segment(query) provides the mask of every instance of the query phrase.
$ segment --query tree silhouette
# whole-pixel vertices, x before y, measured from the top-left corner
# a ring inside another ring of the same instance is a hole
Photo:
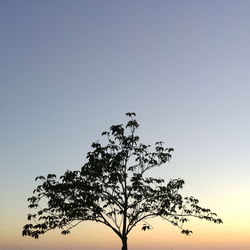
[[[195,217],[218,223],[222,223],[215,213],[198,205],[199,201],[192,197],[182,197],[179,192],[185,182],[181,179],[173,179],[166,183],[163,179],[144,176],[146,172],[155,167],[165,164],[170,160],[173,149],[164,147],[162,142],[156,142],[153,151],[150,145],[142,144],[135,132],[139,125],[135,119],[135,113],[127,113],[129,120],[125,127],[121,125],[112,125],[109,132],[103,132],[102,135],[107,137],[107,143],[103,147],[98,141],[92,144],[92,151],[87,154],[87,163],[78,171],[67,171],[58,180],[54,174],[48,174],[47,177],[40,176],[35,179],[42,182],[33,192],[33,196],[28,199],[30,209],[39,209],[35,214],[28,214],[28,220],[33,220],[34,224],[26,224],[23,228],[23,236],[27,235],[36,238],[50,230],[60,228],[62,234],[68,234],[72,228],[84,221],[93,221],[101,223],[110,228],[122,240],[122,250],[127,250],[127,236],[137,224],[141,222],[142,230],[152,229],[146,220],[155,217],[160,217],[178,227],[183,234],[188,235],[193,232],[183,227],[188,217]],[[40,204],[45,199],[47,206],[42,208]]]

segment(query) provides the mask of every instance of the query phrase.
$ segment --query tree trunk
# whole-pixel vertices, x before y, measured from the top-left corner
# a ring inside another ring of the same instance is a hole
[[[125,235],[122,239],[122,249],[120,250],[128,250],[127,243],[127,238]]]

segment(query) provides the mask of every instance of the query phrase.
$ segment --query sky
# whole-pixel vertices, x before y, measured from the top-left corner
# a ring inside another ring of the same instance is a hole
[[[62,236],[59,231],[49,232],[38,240],[21,236],[22,226],[27,223],[26,216],[29,212],[27,198],[31,196],[36,184],[34,180],[36,176],[51,173],[62,174],[67,170],[80,170],[92,142],[101,138],[100,134],[112,125],[126,122],[125,112],[136,112],[140,127],[138,131],[143,143],[150,144],[160,140],[175,149],[171,163],[153,171],[152,175],[167,178],[183,178],[185,182],[183,194],[192,195],[200,200],[201,205],[208,207],[217,213],[224,223],[219,225],[193,219],[189,223],[189,228],[195,233],[188,237],[181,234],[178,229],[159,219],[150,220],[154,230],[142,232],[138,225],[129,237],[129,250],[250,250],[250,160],[249,156],[250,140],[250,14],[250,1],[245,0],[171,0],[102,1],[54,0],[34,1],[0,0],[0,7],[0,215],[1,226],[0,250],[111,250],[120,249],[120,242],[113,233],[99,224],[87,222],[74,229],[70,236]]]

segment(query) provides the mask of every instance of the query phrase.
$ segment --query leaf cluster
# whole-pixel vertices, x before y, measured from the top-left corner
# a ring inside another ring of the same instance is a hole
[[[135,118],[135,113],[127,113],[129,120],[125,126],[121,124],[111,126],[109,131],[103,131],[102,136],[106,137],[107,142],[104,146],[97,142],[92,143],[92,151],[88,152],[86,164],[78,171],[68,171],[58,178],[53,174],[37,177],[36,180],[41,182],[33,192],[33,196],[28,199],[30,209],[35,209],[36,213],[27,215],[29,220],[34,222],[23,226],[23,235],[37,238],[42,234],[52,229],[59,228],[62,234],[68,234],[72,228],[84,221],[93,221],[104,224],[110,228],[120,237],[126,237],[136,225],[142,222],[142,230],[148,230],[153,227],[145,220],[155,217],[160,217],[181,229],[182,233],[189,235],[192,231],[184,228],[184,223],[188,222],[188,217],[195,217],[218,223],[223,223],[213,212],[200,206],[198,200],[192,197],[182,197],[180,192],[185,182],[181,179],[173,179],[167,182],[161,178],[146,177],[145,173],[170,161],[173,148],[165,147],[163,142],[155,142],[154,147],[141,143],[139,138],[135,133],[139,126]],[[46,200],[46,207],[40,206],[42,200]]]

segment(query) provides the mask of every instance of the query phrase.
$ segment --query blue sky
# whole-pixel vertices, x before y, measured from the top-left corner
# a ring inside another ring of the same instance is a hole
[[[1,170],[0,183],[0,218],[9,229],[2,237],[4,243],[12,235],[18,235],[18,230],[25,221],[27,203],[26,198],[30,195],[34,185],[34,178],[38,175],[53,172],[61,174],[67,169],[79,169],[84,162],[85,156],[92,142],[100,138],[100,133],[112,124],[126,121],[124,114],[129,111],[135,111],[141,126],[139,132],[143,142],[150,144],[158,140],[162,140],[175,149],[172,161],[168,168],[159,169],[152,174],[170,177],[180,177],[186,180],[186,192],[196,195],[219,213],[223,212],[233,219],[236,215],[228,207],[233,203],[234,211],[249,211],[250,205],[244,197],[249,197],[250,170],[249,165],[250,118],[249,114],[250,100],[250,30],[249,1],[138,1],[11,1],[2,0],[0,4],[0,128],[0,166]],[[249,226],[245,225],[242,230],[249,231]]]

